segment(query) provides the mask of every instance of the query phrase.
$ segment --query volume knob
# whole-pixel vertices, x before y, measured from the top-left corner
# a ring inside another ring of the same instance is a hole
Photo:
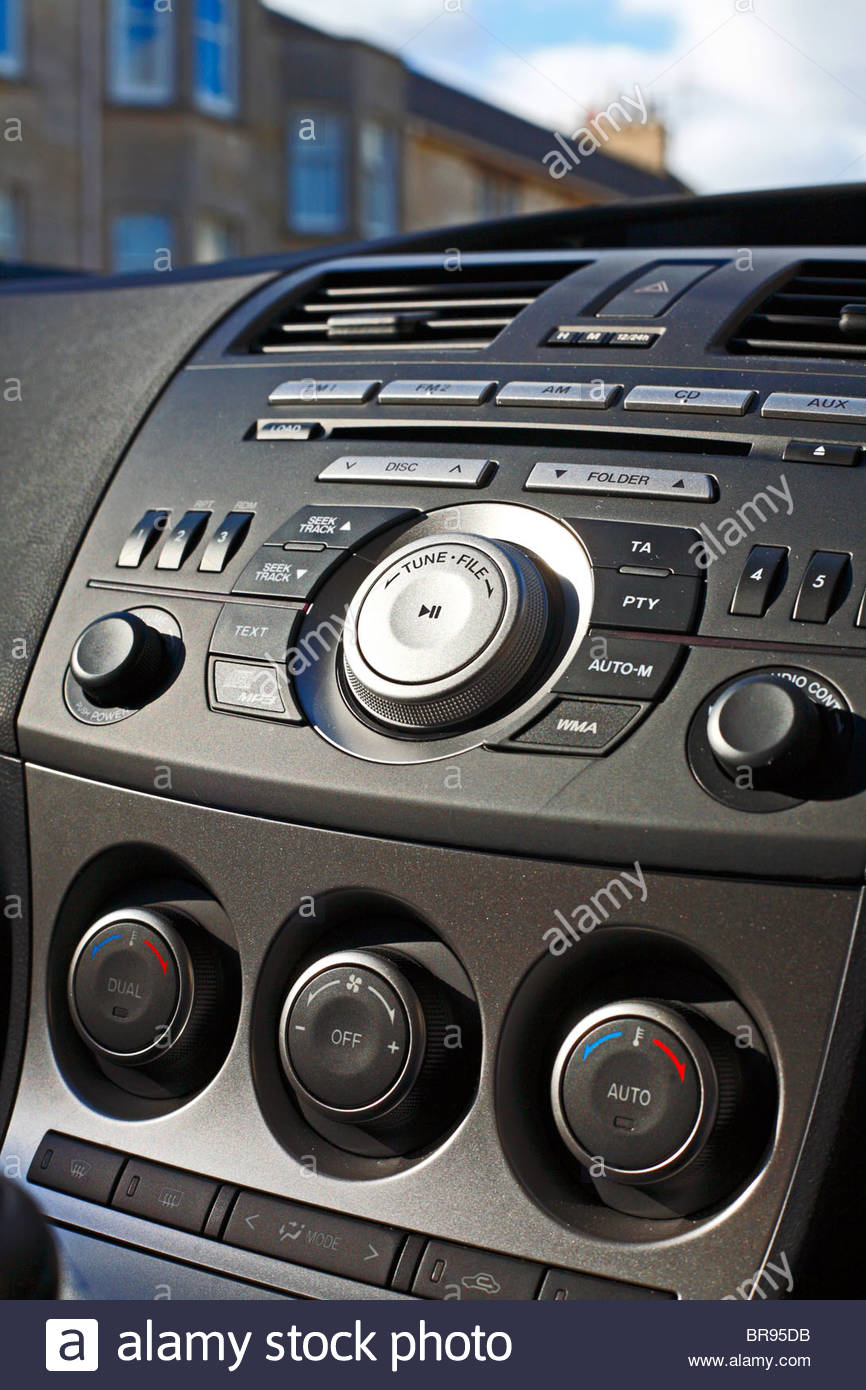
[[[348,689],[363,711],[376,720],[408,732],[434,733],[472,722],[506,699],[525,678],[542,647],[548,627],[549,601],[546,586],[535,563],[515,545],[477,536],[452,533],[427,537],[406,545],[380,563],[357,592],[349,610],[343,641],[343,666]]]
[[[164,636],[135,613],[119,612],[104,616],[89,625],[77,639],[70,658],[70,672],[85,694],[94,704],[105,706],[139,705],[145,703],[159,688],[166,664],[166,649]]]

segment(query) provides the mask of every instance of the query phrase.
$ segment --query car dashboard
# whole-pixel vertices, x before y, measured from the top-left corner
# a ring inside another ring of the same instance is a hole
[[[196,1297],[215,1287],[321,1298],[591,1299],[858,1296],[857,1276],[827,1239],[835,1208],[854,1213],[865,968],[858,927],[864,869],[866,662],[866,253],[855,245],[744,245],[729,239],[582,235],[579,213],[461,238],[459,232],[172,283],[9,285],[0,297],[6,327],[19,329],[20,404],[7,406],[4,673],[0,684],[9,1033],[0,1078],[1,1161],[52,1221],[62,1258],[62,1297],[108,1297],[170,1267]]]

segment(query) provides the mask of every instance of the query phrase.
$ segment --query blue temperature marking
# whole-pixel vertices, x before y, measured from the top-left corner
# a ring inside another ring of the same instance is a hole
[[[92,959],[96,954],[105,944],[116,939],[120,939],[122,933],[117,933],[96,944],[94,947],[91,954]]]
[[[622,1031],[608,1034],[594,1042],[586,1044],[582,1060],[586,1060],[587,1056],[596,1048],[605,1042],[622,1036]]]

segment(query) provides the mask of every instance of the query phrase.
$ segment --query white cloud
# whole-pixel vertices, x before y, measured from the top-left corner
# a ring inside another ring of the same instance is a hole
[[[861,57],[866,47],[866,6],[862,0],[833,0],[832,6],[812,0],[613,0],[627,36],[628,20],[656,16],[673,35],[665,51],[649,51],[636,42],[593,42],[591,19],[585,37],[552,32],[555,14],[539,30],[545,38],[518,53],[495,37],[496,10],[484,10],[484,31],[467,16],[443,15],[443,0],[313,0],[284,0],[283,7],[313,23],[361,33],[388,48],[399,48],[426,24],[430,25],[403,52],[413,64],[535,120],[568,132],[582,123],[587,108],[599,108],[638,83],[665,120],[670,131],[669,162],[676,173],[699,191],[866,179],[866,85]],[[522,0],[513,7],[537,10],[539,1]]]

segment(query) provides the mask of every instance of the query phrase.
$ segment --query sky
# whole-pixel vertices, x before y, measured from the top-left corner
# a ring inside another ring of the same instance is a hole
[[[697,192],[866,180],[866,0],[266,0],[272,7],[333,32],[367,39],[399,55],[412,67],[569,135],[592,113],[638,85],[644,100],[656,110],[669,129],[668,167]]]

